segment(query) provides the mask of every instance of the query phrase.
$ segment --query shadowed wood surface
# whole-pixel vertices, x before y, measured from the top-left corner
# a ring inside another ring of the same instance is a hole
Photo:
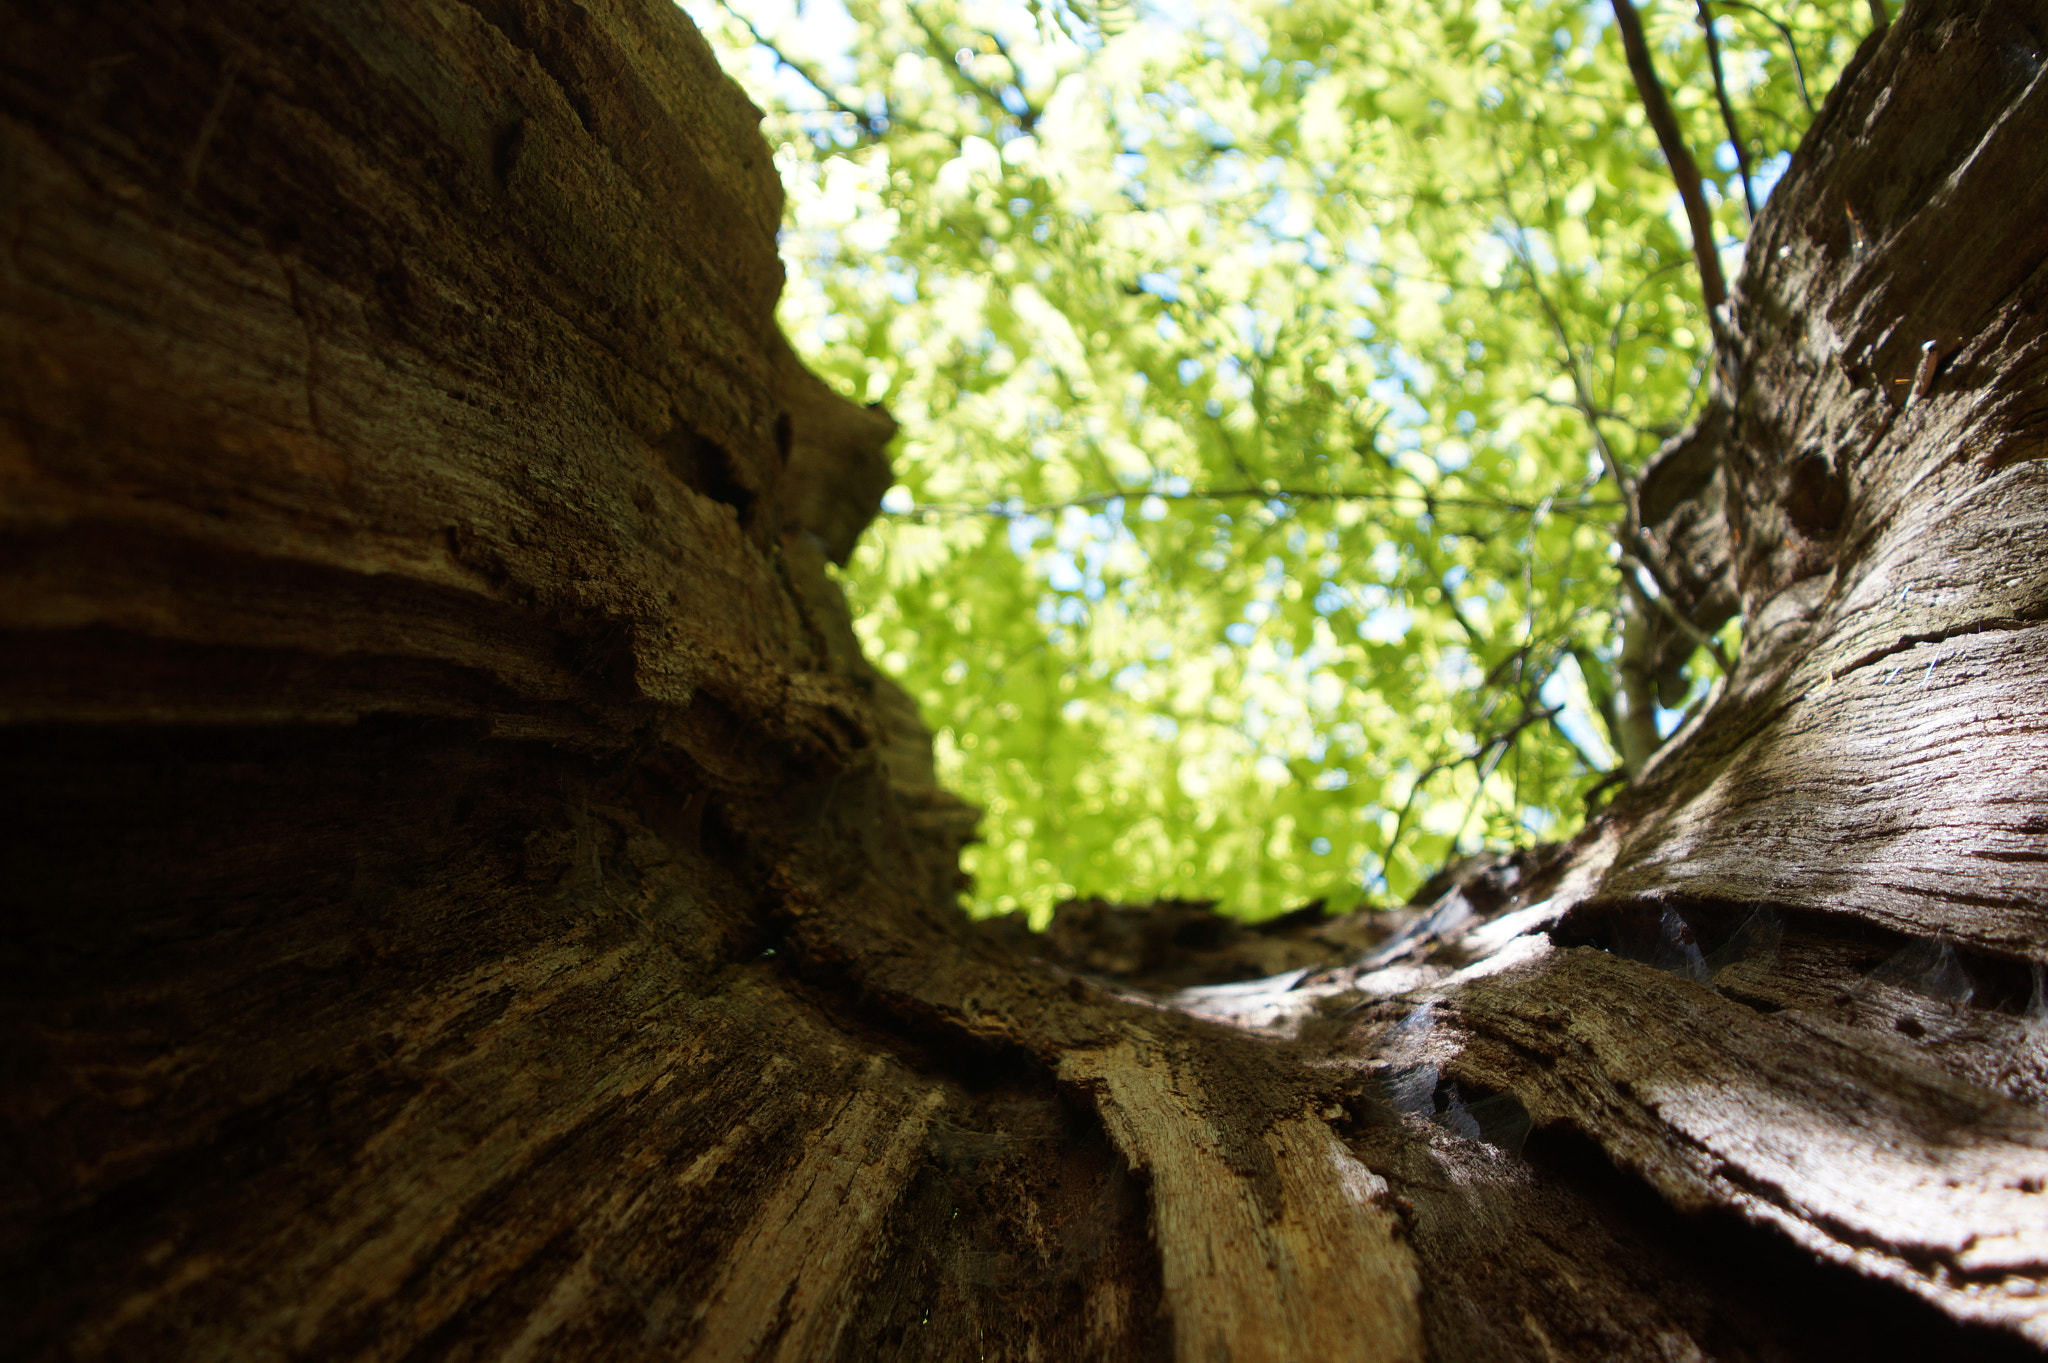
[[[1402,918],[1215,933],[1205,956],[1170,946],[1191,906],[1076,907],[1044,938],[959,916],[956,855],[975,813],[938,788],[914,704],[861,657],[833,577],[888,484],[889,417],[842,401],[797,365],[773,323],[781,198],[750,109],[678,10],[656,1],[339,0],[293,7],[8,6],[0,107],[8,243],[0,280],[0,827],[10,904],[0,962],[0,1352],[10,1358],[1630,1359],[1998,1356],[2048,1345],[2048,1020],[2032,967],[2045,961],[2040,412],[2048,154],[2037,136],[2043,6],[1917,3],[1864,48],[1760,220],[1726,325],[1735,352],[1645,513],[1698,620],[1742,600],[1744,657],[1717,702],[1575,843],[1478,868]]]

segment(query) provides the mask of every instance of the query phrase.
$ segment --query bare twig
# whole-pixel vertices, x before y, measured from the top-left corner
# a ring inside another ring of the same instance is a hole
[[[1525,704],[1524,712],[1511,727],[1497,735],[1491,752],[1478,767],[1475,789],[1451,841],[1451,851],[1455,856],[1459,844],[1483,796],[1486,784],[1507,752],[1514,748],[1521,732],[1531,725],[1546,720],[1554,720],[1563,706],[1550,707],[1539,711],[1527,709]]]
[[[1549,717],[1548,723],[1564,740],[1577,756],[1588,772],[1597,772],[1608,770],[1597,756],[1589,751],[1560,723],[1558,714],[1554,714]]]
[[[1890,20],[1886,0],[1869,0],[1870,10],[1872,15],[1874,31],[1882,32],[1888,28]]]
[[[1627,60],[1647,116],[1657,137],[1685,209],[1692,235],[1694,255],[1700,274],[1703,297],[1712,326],[1719,331],[1718,310],[1727,297],[1727,287],[1718,256],[1712,219],[1702,193],[1700,172],[1683,138],[1674,111],[1654,69],[1639,15],[1631,0],[1611,0]]]
[[[1753,221],[1757,207],[1752,187],[1749,157],[1738,123],[1737,117],[1727,92],[1719,41],[1709,0],[1697,0],[1699,20],[1703,29],[1717,100],[1735,157],[1743,191],[1747,219]]]
[[[1619,361],[1623,329],[1626,324],[1628,311],[1645,288],[1662,275],[1685,264],[1682,259],[1675,259],[1662,264],[1641,277],[1614,311],[1614,320],[1608,335],[1607,350],[1615,359],[1609,374],[1608,392],[1609,402],[1613,401],[1620,381],[1621,365]],[[1602,409],[1603,418],[1618,421],[1632,429],[1641,430],[1631,422],[1608,409]],[[1690,413],[1693,403],[1689,396],[1685,410]]]

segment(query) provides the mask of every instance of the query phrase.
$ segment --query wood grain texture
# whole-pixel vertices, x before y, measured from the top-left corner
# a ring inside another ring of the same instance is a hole
[[[340,0],[8,7],[0,67],[0,650],[0,866],[0,1356],[12,1359],[1211,1359],[1996,1357],[2042,1343],[2044,1050],[2028,998],[2042,943],[2040,408],[2039,5],[1914,4],[1860,56],[1763,215],[1730,323],[1742,347],[1653,514],[1705,619],[1740,591],[1745,659],[1717,704],[1582,836],[1399,943],[1356,923],[1240,953],[1291,968],[1268,986],[1178,993],[1219,961],[1154,961],[1109,941],[989,931],[959,916],[957,853],[976,816],[938,786],[916,706],[862,657],[833,577],[887,484],[888,415],[843,402],[797,366],[773,324],[780,197],[750,109],[678,11],[659,0]],[[1762,907],[1778,935],[1693,978],[1653,968],[1667,911],[1711,950]],[[1939,999],[1890,963],[1938,935],[1973,985]],[[1895,392],[1929,336],[1944,347],[1931,386]],[[1835,228],[1851,199],[1872,243],[1857,255]]]
[[[1468,1052],[1451,1070],[1486,1087],[1512,1072],[1515,1091],[1540,1124],[1561,1120],[1594,1132],[1612,1157],[1639,1172],[1681,1208],[1730,1207],[1858,1270],[1907,1282],[1959,1316],[2014,1326],[2038,1343],[2048,1343],[2042,1282],[2048,1271],[2048,1201],[2037,1195],[2048,1176],[2048,1127],[2037,1110],[1929,1065],[1919,1046],[1895,1031],[1857,1025],[1834,1009],[1790,1008],[1767,1013],[1643,964],[1583,947],[1530,961],[1458,991],[1448,1015],[1474,1033]],[[1540,1072],[1520,1061],[1529,1053],[1553,1058]]]
[[[1939,930],[2006,955],[2048,959],[2041,781],[2048,759],[2038,691],[2048,591],[2037,546],[2048,520],[2038,393],[2048,361],[2039,320],[2048,295],[2048,232],[2038,209],[2048,188],[2048,159],[2029,129],[2041,98],[2040,15],[2031,7],[1922,4],[1887,31],[1832,97],[1758,229],[1734,303],[1742,382],[1719,393],[1735,558],[1746,618],[1745,662],[1696,740],[1666,752],[1637,798],[1655,817],[1629,819],[1609,894],[1679,894],[1852,913],[1922,936]],[[1872,228],[1860,250],[1850,236],[1847,212]],[[1917,382],[1927,342],[1938,360],[1926,385]]]
[[[1388,1186],[1339,1143],[1312,1113],[1274,1124],[1251,1146],[1204,1117],[1215,1097],[1205,1092],[1197,1073],[1161,1054],[1161,1039],[1140,1033],[1104,1050],[1070,1052],[1061,1061],[1060,1078],[1094,1092],[1114,1144],[1150,1180],[1167,1307],[1175,1316],[1177,1358],[1415,1360],[1424,1358],[1416,1269],[1388,1205]],[[1245,1197],[1247,1183],[1261,1196]]]

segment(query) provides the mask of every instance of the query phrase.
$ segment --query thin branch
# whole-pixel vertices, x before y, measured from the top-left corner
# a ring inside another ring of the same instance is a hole
[[[1525,710],[1512,724],[1487,736],[1479,745],[1461,755],[1436,761],[1417,777],[1397,818],[1396,828],[1386,846],[1383,863],[1391,862],[1415,801],[1423,787],[1437,775],[1468,763],[1483,763],[1489,754],[1502,753],[1530,726],[1554,718],[1563,708],[1559,706],[1536,710]],[[1492,774],[1492,766],[1486,766],[1480,778],[1480,787],[1483,792],[1484,781]],[[1457,852],[1454,839],[1452,853]],[[1461,823],[1459,835],[1464,831]]]
[[[1559,718],[1560,711],[1552,714],[1549,718],[1549,724],[1565,741],[1578,757],[1588,773],[1609,771],[1597,757],[1586,749],[1579,740],[1562,725]]]
[[[1627,312],[1644,288],[1667,271],[1683,265],[1682,258],[1664,263],[1639,280],[1615,311],[1607,345],[1611,361],[1608,388],[1610,403],[1619,384],[1621,370],[1620,353],[1622,341],[1621,332],[1627,321]],[[1683,416],[1675,426],[1668,429],[1661,426],[1646,429],[1608,409],[1602,409],[1602,419],[1613,420],[1640,434],[1652,434],[1660,443],[1685,425]],[[1683,411],[1689,414],[1693,409],[1701,380],[1712,369],[1711,362],[1704,364],[1696,362],[1693,366],[1694,379]]]
[[[1753,221],[1758,210],[1752,187],[1749,157],[1738,123],[1736,114],[1727,92],[1719,41],[1709,0],[1697,0],[1699,20],[1703,29],[1717,99],[1734,153],[1742,186],[1747,220]]]
[[[1452,855],[1457,855],[1465,832],[1484,795],[1486,785],[1509,749],[1515,746],[1513,736],[1498,743],[1490,754],[1478,767],[1474,792],[1451,839],[1450,850]],[[1531,720],[1526,710],[1522,720],[1517,722],[1516,734]]]
[[[1587,646],[1568,642],[1566,648],[1576,661],[1581,680],[1597,716],[1604,726],[1608,747],[1619,756],[1624,751],[1621,720],[1615,709],[1613,688],[1609,683],[1608,662]],[[1619,763],[1620,769],[1627,769],[1624,761]]]
[[[957,58],[958,47],[949,67],[965,85],[988,103],[1017,120],[1022,132],[1032,133],[1041,115],[1025,96],[1020,83],[1011,83],[1023,108],[1021,112],[1012,111],[996,91],[975,77]],[[905,8],[931,45],[934,55],[945,56],[948,44],[942,33],[935,29],[917,5],[907,1]],[[1010,64],[1014,74],[1019,68],[998,37],[992,33],[987,35]]]
[[[1873,21],[1873,30],[1882,34],[1888,27],[1890,20],[1886,0],[1869,0],[1869,5]]]
[[[1777,29],[1785,41],[1793,67],[1797,89],[1808,115],[1812,115],[1815,111],[1808,89],[1803,65],[1796,40],[1789,26],[1775,16],[1747,0],[1714,0],[1726,7],[1743,9],[1755,14]]]
[[[868,137],[878,138],[883,136],[891,124],[897,122],[891,114],[873,115],[850,104],[824,82],[822,78],[767,37],[743,14],[727,0],[719,0],[720,6],[746,29],[755,43],[769,52],[780,65],[791,71],[813,88],[832,110],[851,117]]]
[[[1583,415],[1583,410],[1577,402],[1554,398],[1545,393],[1529,393],[1524,400],[1547,406],[1569,411]],[[1602,407],[1598,413],[1603,419],[1617,422],[1640,434],[1645,430],[1620,413]]]
[[[1018,100],[1023,107],[1021,111],[1013,111],[1022,131],[1027,134],[1034,134],[1040,114],[1025,94],[1022,83],[1022,68],[1000,35],[990,30],[987,35],[999,53],[1010,65],[1012,72],[1017,78],[1010,85],[1017,92]]]
[[[1464,633],[1475,655],[1483,656],[1487,649],[1489,641],[1470,619],[1459,602],[1455,591],[1446,585],[1441,588],[1441,599],[1454,621]],[[1443,583],[1445,575],[1437,566],[1435,552],[1425,541],[1420,551],[1431,574],[1439,583]],[[1427,516],[1433,521],[1437,518],[1437,500],[1424,485],[1422,495]],[[1491,672],[1481,683],[1482,690],[1493,683],[1494,676]],[[1403,469],[1409,478],[1422,487],[1421,480],[1407,470]],[[1489,701],[1489,712],[1493,702]]]
[[[1686,617],[1674,603],[1672,585],[1650,555],[1640,551],[1632,552],[1624,550],[1624,557],[1627,562],[1644,573],[1657,590],[1653,593],[1646,591],[1642,583],[1624,572],[1624,579],[1639,598],[1646,598],[1648,603],[1666,618],[1697,647],[1707,650],[1725,676],[1732,671],[1732,664],[1717,640]]]
[[[1614,311],[1615,321],[1610,329],[1608,347],[1609,353],[1618,357],[1621,346],[1621,331],[1626,323],[1628,310],[1647,287],[1659,277],[1682,264],[1682,258],[1664,262],[1640,278]],[[1623,420],[1610,414],[1610,419]]]
[[[1243,500],[1280,501],[1354,501],[1390,504],[1401,502],[1418,503],[1425,511],[1434,507],[1529,515],[1542,511],[1593,512],[1620,509],[1619,503],[1582,499],[1567,501],[1546,500],[1545,504],[1535,505],[1491,499],[1425,497],[1418,494],[1335,489],[1276,488],[1254,487],[1202,489],[1176,493],[1138,489],[1092,493],[1059,501],[1022,505],[994,502],[982,504],[917,504],[900,511],[884,510],[884,515],[917,521],[928,521],[948,517],[983,516],[1007,520],[1049,516],[1068,509],[1098,508],[1115,501],[1136,501],[1151,497],[1174,503]]]
[[[1728,293],[1718,256],[1712,219],[1702,193],[1700,172],[1682,136],[1674,111],[1655,72],[1638,12],[1631,0],[1611,0],[1629,66],[1647,116],[1657,136],[1685,210],[1692,233],[1694,254],[1700,273],[1703,297],[1712,327],[1719,331],[1718,310]]]
[[[1536,273],[1523,230],[1516,221],[1517,239],[1522,266],[1529,274],[1534,295],[1565,352],[1568,374],[1602,464],[1622,496],[1621,546],[1625,561],[1643,572],[1657,590],[1651,594],[1626,571],[1621,575],[1632,591],[1665,616],[1696,645],[1707,649],[1725,675],[1732,665],[1717,641],[1686,618],[1676,605],[1675,588],[1662,571],[1641,522],[1637,488],[1608,443],[1600,425],[1599,409],[1572,352],[1570,337],[1559,312],[1536,280]],[[1617,6],[1627,4],[1629,0],[1616,0]]]
[[[1603,775],[1585,794],[1584,798],[1588,819],[1594,814],[1594,801],[1603,792],[1627,779],[1630,771],[1624,766],[1618,766]]]

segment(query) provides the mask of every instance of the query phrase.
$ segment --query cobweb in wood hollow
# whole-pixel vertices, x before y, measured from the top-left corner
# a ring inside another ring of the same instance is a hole
[[[1512,1092],[1490,1094],[1467,1101],[1457,1082],[1443,1077],[1439,1064],[1421,1059],[1437,1026],[1435,1001],[1431,999],[1410,1010],[1392,1030],[1380,1050],[1390,1066],[1380,1074],[1388,1102],[1402,1115],[1422,1117],[1455,1135],[1491,1145],[1510,1154],[1519,1154],[1533,1125],[1527,1109]]]
[[[1974,983],[1950,940],[1941,936],[1913,941],[1868,973],[1853,993],[1866,998],[1878,984],[1892,985],[1910,991],[1959,1011],[1971,1002],[1977,992]]]
[[[1754,909],[1711,951],[1702,946],[1702,930],[1676,906],[1665,905],[1653,916],[1646,910],[1617,915],[1609,926],[1606,945],[1614,954],[1649,965],[1712,989],[1716,975],[1731,965],[1742,964],[1768,969],[1776,963],[1783,935],[1782,924],[1769,905]]]

